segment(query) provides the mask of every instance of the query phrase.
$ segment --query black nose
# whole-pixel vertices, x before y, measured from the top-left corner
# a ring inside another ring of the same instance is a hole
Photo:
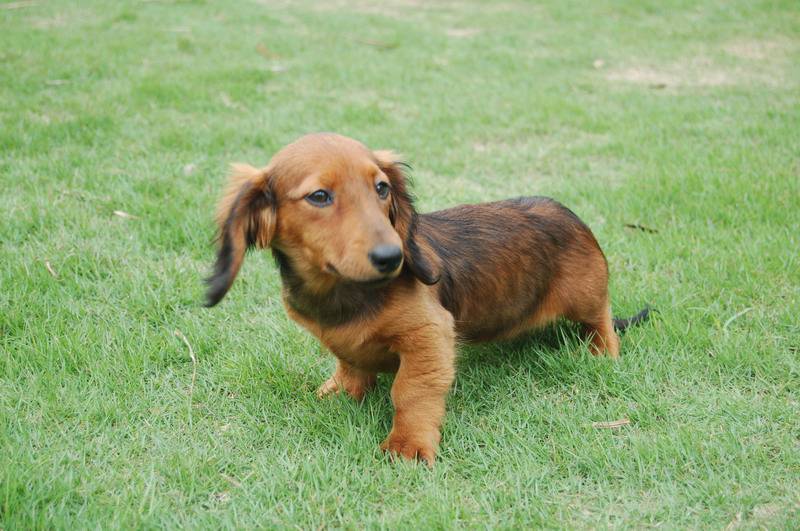
[[[397,245],[381,244],[373,248],[368,255],[371,262],[376,269],[382,273],[388,273],[396,270],[400,264],[403,258],[402,251]]]

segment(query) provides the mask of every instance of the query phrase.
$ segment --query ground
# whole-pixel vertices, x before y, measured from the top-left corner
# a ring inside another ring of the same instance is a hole
[[[793,528],[800,526],[800,240],[800,11],[795,1],[416,2],[76,2],[33,0],[0,5],[0,528],[320,527]],[[560,325],[520,342],[462,348],[436,468],[388,461],[377,448],[391,424],[388,375],[361,405],[342,397],[319,401],[314,391],[332,370],[333,359],[286,317],[279,300],[279,279],[268,253],[252,254],[224,303],[213,309],[202,308],[203,278],[213,261],[213,207],[230,161],[263,165],[278,148],[307,131],[333,130],[403,154],[412,166],[420,210],[532,193],[552,196],[570,206],[594,230],[609,259],[614,312],[625,317],[649,303],[659,310],[652,321],[625,334],[620,361],[591,358],[573,326]],[[612,429],[600,423],[629,420]]]

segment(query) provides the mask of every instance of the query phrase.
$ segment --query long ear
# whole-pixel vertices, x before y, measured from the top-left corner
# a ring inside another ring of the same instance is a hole
[[[218,205],[216,217],[219,228],[219,248],[213,273],[207,280],[206,306],[215,306],[226,294],[233,282],[242,264],[246,250],[254,246],[265,248],[269,246],[275,232],[276,222],[276,203],[270,185],[270,181],[267,170],[261,170],[245,164],[233,164],[228,185]]]
[[[439,258],[426,240],[417,229],[417,215],[413,203],[413,197],[407,187],[407,179],[403,169],[409,166],[400,161],[398,156],[392,151],[374,151],[374,155],[379,167],[388,176],[391,186],[391,203],[390,216],[392,224],[403,241],[404,255],[405,262],[411,272],[422,282],[428,285],[436,284],[440,278],[440,271]]]

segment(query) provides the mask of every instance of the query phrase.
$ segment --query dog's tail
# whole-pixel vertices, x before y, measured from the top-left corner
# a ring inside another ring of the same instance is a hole
[[[618,332],[624,332],[628,328],[646,321],[649,317],[652,310],[649,306],[647,306],[634,316],[627,318],[613,318],[613,323],[614,329]]]

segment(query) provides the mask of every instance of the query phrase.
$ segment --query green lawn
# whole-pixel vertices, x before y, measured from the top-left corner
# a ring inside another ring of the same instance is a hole
[[[38,1],[0,3],[0,528],[359,527],[736,528],[797,529],[800,525],[800,8],[795,0],[595,2],[331,2]],[[279,279],[269,253],[252,254],[225,302],[213,309],[202,308],[203,281],[213,261],[213,208],[230,161],[264,164],[277,149],[305,132],[331,130],[404,153],[411,165],[421,211],[530,193],[553,196],[575,210],[595,232],[609,259],[615,314],[629,315],[648,302],[660,310],[654,319],[624,336],[620,361],[591,358],[571,325],[554,327],[525,341],[463,348],[436,468],[389,461],[377,448],[392,422],[388,375],[360,406],[341,396],[319,402],[314,391],[333,368],[333,358],[285,316],[279,297]],[[613,430],[592,425],[620,418],[631,423]],[[196,356],[196,365],[175,330],[184,333]]]

